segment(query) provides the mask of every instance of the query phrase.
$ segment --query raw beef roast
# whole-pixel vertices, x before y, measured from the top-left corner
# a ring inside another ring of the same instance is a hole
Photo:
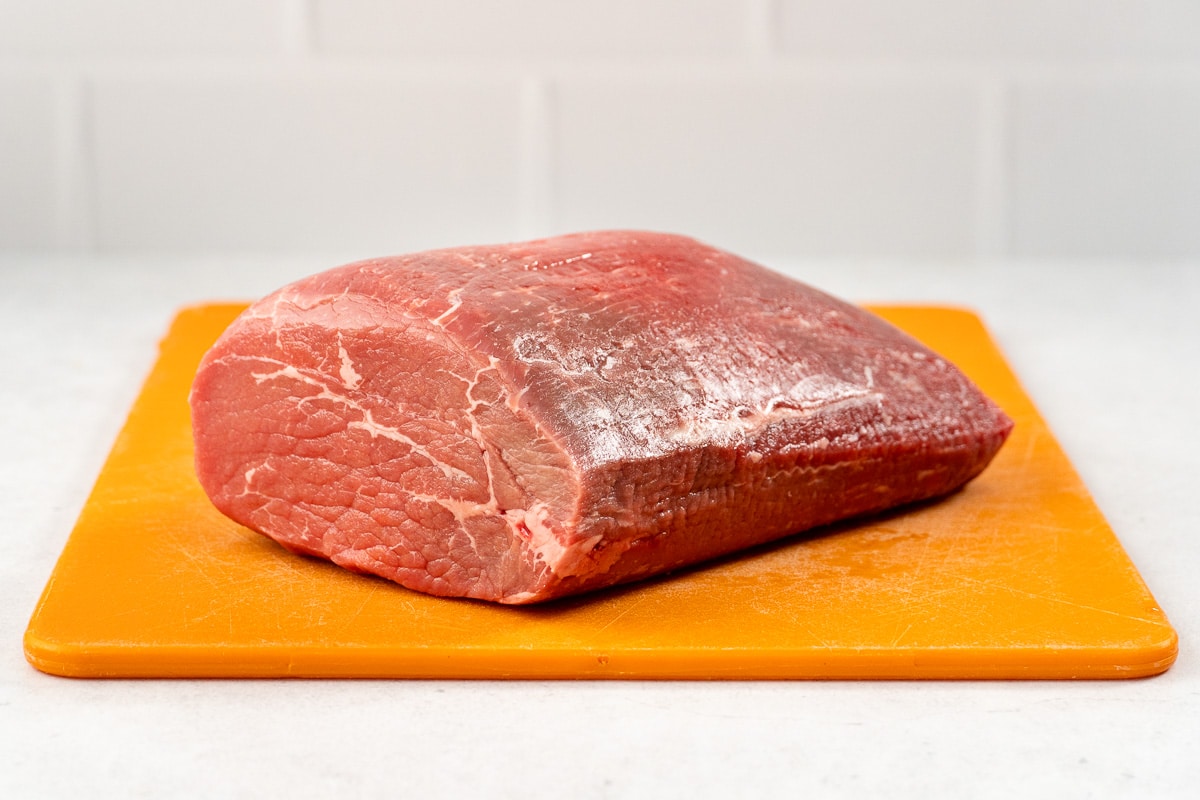
[[[350,570],[375,573],[422,592],[514,603],[534,602],[652,575],[830,522],[948,493],[981,472],[1006,439],[1012,422],[953,366],[876,316],[756,265],[684,237],[642,232],[599,232],[510,245],[449,249],[350,264],[291,284],[252,306],[220,337],[199,368],[191,396],[198,477],[220,511],[297,552],[325,557]]]

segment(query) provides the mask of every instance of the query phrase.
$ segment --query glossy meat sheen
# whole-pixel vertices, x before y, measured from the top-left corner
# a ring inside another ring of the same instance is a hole
[[[511,245],[450,249],[351,264],[297,282],[256,303],[231,326],[201,363],[192,392],[197,474],[221,511],[291,548],[430,593],[518,603],[534,602],[658,573],[829,522],[947,493],[979,474],[1002,444],[1012,423],[954,367],[877,317],[751,263],[683,237],[639,232],[599,232]]]

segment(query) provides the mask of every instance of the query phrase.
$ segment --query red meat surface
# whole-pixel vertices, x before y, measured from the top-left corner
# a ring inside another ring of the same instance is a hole
[[[448,249],[350,264],[298,281],[256,303],[235,321],[203,359],[191,395],[198,479],[221,512],[295,551],[327,558],[348,569],[379,575],[421,592],[525,604],[645,577],[832,522],[952,492],[983,470],[1011,430],[1011,421],[952,364],[866,311],[725,252],[683,237],[645,232],[597,232],[516,244]]]

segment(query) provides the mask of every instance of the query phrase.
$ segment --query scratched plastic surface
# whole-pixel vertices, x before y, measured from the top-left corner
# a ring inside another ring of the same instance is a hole
[[[47,585],[25,635],[25,655],[34,666],[49,673],[80,677],[339,677],[768,679],[835,678],[1118,678],[1146,676],[1166,671],[1177,655],[1177,636],[977,317],[965,311],[927,307],[873,309],[954,361],[1016,420],[1016,430],[992,466],[964,490],[944,500],[799,537],[655,580],[536,607],[509,607],[424,596],[379,579],[353,575],[327,563],[287,553],[269,540],[226,519],[211,507],[194,479],[186,393],[199,358],[241,306],[201,306],[180,312]]]

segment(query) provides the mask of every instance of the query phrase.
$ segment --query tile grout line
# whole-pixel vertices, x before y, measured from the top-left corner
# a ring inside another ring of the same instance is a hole
[[[307,0],[281,0],[284,9],[278,35],[278,51],[250,56],[79,56],[64,61],[56,68],[85,70],[96,77],[143,77],[150,74],[160,79],[208,77],[268,77],[288,72],[302,62],[298,75],[356,79],[368,77],[441,80],[518,79],[531,75],[547,79],[673,80],[683,76],[701,82],[715,78],[809,80],[838,84],[896,84],[1016,81],[1037,85],[1095,86],[1126,84],[1142,87],[1162,84],[1200,86],[1200,61],[1174,64],[1097,64],[1015,60],[969,61],[873,60],[799,56],[782,52],[774,29],[776,6],[768,0],[754,0],[742,34],[745,50],[742,58],[670,58],[643,62],[614,56],[571,63],[545,57],[519,62],[488,58],[443,61],[330,54],[316,56],[316,23]],[[0,56],[0,74],[43,68],[48,62],[34,58]]]
[[[94,170],[91,163],[93,153],[89,141],[91,130],[87,80],[80,72],[64,72],[58,77],[56,89],[55,190],[55,246],[60,251],[90,252],[94,250],[97,213],[94,190]]]
[[[281,28],[282,53],[285,58],[302,59],[312,55],[315,43],[315,25],[311,0],[279,0],[281,4],[280,10],[282,23]]]
[[[979,130],[976,148],[978,176],[975,204],[976,256],[982,259],[992,259],[1009,255],[1011,247],[1011,161],[1010,123],[1009,119],[1011,88],[1002,78],[981,82],[979,89]]]
[[[747,9],[745,33],[751,59],[756,62],[764,64],[769,63],[776,56],[778,49],[778,17],[780,13],[776,0],[750,0]]]
[[[554,219],[554,167],[555,163],[552,108],[554,99],[551,87],[545,78],[531,75],[522,80],[520,92],[520,116],[518,182],[518,227],[521,238],[536,238],[550,233]]]

